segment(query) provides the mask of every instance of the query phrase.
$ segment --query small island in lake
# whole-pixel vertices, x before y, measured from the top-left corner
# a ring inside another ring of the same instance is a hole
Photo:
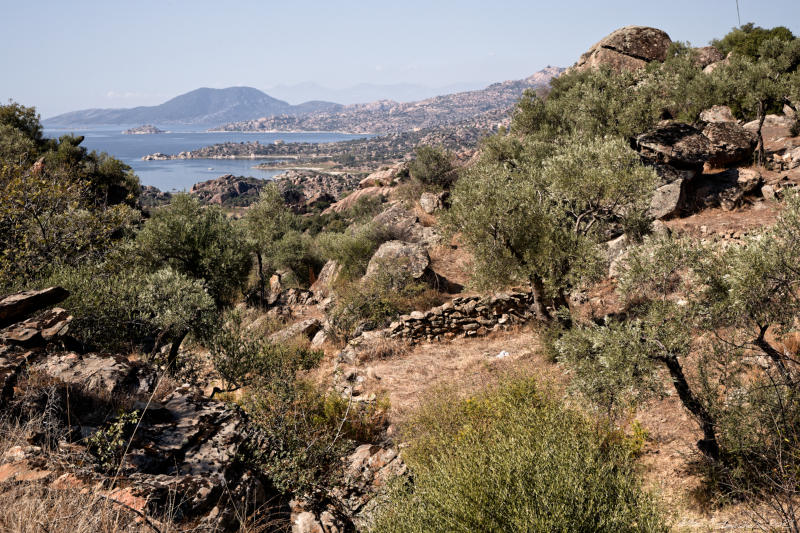
[[[143,125],[138,127],[133,128],[123,131],[122,134],[132,135],[153,134],[157,134],[168,133],[164,130],[162,130],[152,125]]]

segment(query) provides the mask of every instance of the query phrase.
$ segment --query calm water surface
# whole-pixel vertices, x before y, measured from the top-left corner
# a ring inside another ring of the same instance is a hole
[[[104,151],[130,165],[138,176],[143,185],[151,185],[165,191],[188,190],[195,183],[215,178],[225,174],[240,175],[268,179],[283,171],[261,170],[252,168],[261,161],[248,159],[238,160],[211,159],[155,161],[141,161],[142,156],[157,152],[172,154],[193,150],[209,145],[226,142],[243,142],[258,141],[263,144],[270,144],[277,140],[288,142],[336,142],[365,136],[333,133],[256,133],[179,131],[178,127],[161,127],[171,133],[148,135],[125,135],[120,132],[133,126],[116,126],[91,129],[65,129],[45,128],[45,137],[56,137],[68,133],[85,136],[82,146],[90,150]]]

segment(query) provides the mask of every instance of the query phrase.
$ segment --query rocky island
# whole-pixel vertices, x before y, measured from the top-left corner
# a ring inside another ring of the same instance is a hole
[[[161,134],[168,133],[164,130],[162,130],[153,125],[148,124],[128,129],[123,131],[122,134],[129,135]]]

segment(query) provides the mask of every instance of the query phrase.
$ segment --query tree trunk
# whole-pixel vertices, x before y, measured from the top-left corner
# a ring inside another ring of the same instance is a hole
[[[784,356],[766,341],[765,336],[768,326],[761,326],[759,329],[759,335],[753,343],[759,348],[771,359],[778,369],[778,370],[786,385],[793,386],[794,382],[791,374],[784,363]]]
[[[168,357],[167,361],[167,365],[168,369],[173,370],[175,369],[177,359],[180,346],[183,341],[188,334],[189,330],[185,328],[173,341]]]
[[[698,421],[703,432],[703,439],[697,442],[698,449],[709,459],[715,462],[719,460],[720,451],[716,435],[715,422],[712,416],[694,394],[690,388],[677,357],[668,355],[660,359],[666,364],[672,378],[674,387],[683,405]]]
[[[550,321],[552,318],[545,305],[544,298],[544,284],[542,278],[537,275],[532,275],[530,279],[531,290],[534,300],[533,305],[533,309],[537,319],[544,321]]]
[[[257,252],[256,254],[258,266],[259,284],[259,303],[261,308],[263,309],[265,305],[265,288],[266,282],[263,270],[263,262],[261,253]]]
[[[762,129],[765,119],[765,109],[764,102],[760,101],[758,105],[758,118],[757,141],[758,141],[757,148],[757,167],[763,167],[764,165],[766,156],[765,151]]]

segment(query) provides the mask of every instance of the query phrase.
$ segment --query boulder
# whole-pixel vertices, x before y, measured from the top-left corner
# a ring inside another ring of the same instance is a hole
[[[757,195],[763,183],[762,175],[757,170],[732,168],[716,174],[704,175],[702,181],[695,185],[694,200],[697,205],[708,207],[720,207],[724,210],[731,210],[742,204],[746,196]]]
[[[40,310],[45,309],[61,302],[69,296],[69,292],[60,287],[50,287],[45,289],[36,291],[26,291],[6,296],[0,300],[0,327],[4,327],[8,325],[23,319]]]
[[[271,341],[279,343],[288,341],[296,337],[303,337],[308,339],[312,339],[318,331],[322,329],[321,321],[315,318],[310,318],[291,325],[269,336]]]
[[[677,180],[657,188],[651,200],[651,204],[647,213],[655,219],[667,219],[679,215],[685,201],[684,188],[685,179],[678,179]]]
[[[720,168],[739,163],[752,161],[752,157],[757,144],[756,135],[746,130],[736,122],[715,122],[707,124],[702,133],[711,141],[713,154],[708,163],[713,167]]]
[[[359,188],[363,189],[371,187],[388,187],[394,185],[397,177],[404,164],[399,164],[387,168],[381,169],[370,174],[359,182]]]
[[[314,282],[310,287],[310,291],[314,293],[318,300],[321,300],[328,296],[340,273],[342,268],[340,264],[334,260],[328,260],[325,264]]]
[[[722,61],[724,58],[723,54],[714,46],[707,46],[705,47],[697,48],[693,49],[696,53],[695,60],[695,65],[699,68],[704,68],[714,63]]]
[[[404,207],[399,203],[395,203],[387,209],[373,218],[372,222],[377,226],[385,228],[391,237],[396,240],[433,245],[439,243],[440,237],[434,228],[422,226],[419,222],[417,215]]]
[[[651,61],[665,61],[667,50],[672,42],[668,34],[656,28],[637,26],[626,26],[611,33],[593,46],[583,54],[573,68],[579,70],[584,70],[604,66],[608,66],[617,71],[634,70],[641,68]]]
[[[737,122],[731,111],[730,107],[722,105],[715,105],[710,108],[705,110],[700,113],[700,120],[709,123]]]
[[[77,387],[89,392],[111,397],[121,395],[140,397],[151,391],[157,380],[155,371],[144,365],[135,365],[122,356],[118,355],[87,353],[89,354],[80,354],[73,352],[62,352],[51,355],[32,365],[33,369],[62,383]]]
[[[425,213],[432,214],[438,210],[441,210],[444,206],[446,200],[449,195],[447,192],[436,193],[424,192],[421,196],[419,202],[420,206]]]
[[[346,211],[354,206],[361,198],[366,197],[380,198],[388,196],[392,189],[391,187],[368,187],[353,191],[350,195],[345,196],[324,210],[322,214],[337,213]]]
[[[653,164],[659,163],[669,165],[678,169],[700,170],[705,162],[712,158],[713,150],[711,142],[702,132],[690,125],[678,122],[666,122],[660,124],[652,130],[636,137],[634,144],[635,148],[646,162]]]
[[[412,279],[420,279],[427,273],[430,261],[427,251],[421,244],[406,242],[398,240],[384,242],[373,255],[368,265],[365,278],[373,277],[384,269],[389,269],[395,274],[408,273]]]
[[[763,125],[764,128],[790,128],[794,122],[794,118],[782,115],[768,114],[765,118]],[[758,120],[754,120],[743,125],[744,128],[752,132],[757,132],[759,122]]]

